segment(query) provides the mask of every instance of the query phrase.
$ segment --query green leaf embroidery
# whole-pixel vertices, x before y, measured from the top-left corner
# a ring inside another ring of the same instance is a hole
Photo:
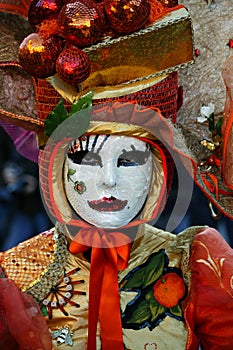
[[[155,299],[153,294],[153,290],[150,290],[145,296],[146,299],[149,305],[149,306],[151,313],[151,320],[152,322],[156,321],[156,319],[166,311],[166,307],[163,306],[158,303]]]
[[[147,320],[151,317],[151,313],[148,302],[146,300],[142,300],[133,311],[131,316],[128,320],[127,323],[134,323],[139,324]]]
[[[129,292],[134,291],[138,293],[136,297],[127,304],[123,313],[122,316],[123,327],[129,329],[139,329],[147,327],[151,330],[158,326],[160,323],[166,316],[173,317],[179,320],[183,320],[183,315],[181,307],[179,304],[170,308],[162,305],[155,299],[154,292],[154,283],[166,273],[170,272],[169,265],[168,267],[169,261],[165,251],[161,249],[160,251],[151,255],[149,259],[138,268],[131,271],[122,281],[120,286],[122,290],[126,290]],[[174,268],[170,270],[175,272]],[[177,274],[179,270],[177,269]]]
[[[42,305],[40,309],[43,316],[48,316],[48,311],[46,306],[44,305]]]
[[[45,120],[44,124],[45,128],[45,132],[47,136],[51,136],[54,131],[68,116],[68,112],[67,112],[63,102],[61,98],[60,100],[56,106],[53,110],[47,117]]]
[[[138,288],[142,286],[142,281],[144,272],[145,271],[141,268],[132,273],[133,274],[129,276],[127,280],[123,282],[122,287],[124,289]]]
[[[162,251],[157,254],[153,255],[146,265],[141,266],[141,267],[133,272],[123,284],[123,288],[125,289],[138,288],[145,288],[149,285],[155,282],[162,274],[165,263],[165,257],[163,251]]]
[[[161,252],[157,255],[154,255],[153,257],[147,265],[146,265],[144,273],[144,277],[143,286],[146,287],[157,280],[162,274],[163,272],[165,262],[165,258],[163,252]]]
[[[183,313],[180,305],[179,304],[175,306],[171,308],[170,307],[170,312],[175,316],[177,316],[181,318],[183,317]]]

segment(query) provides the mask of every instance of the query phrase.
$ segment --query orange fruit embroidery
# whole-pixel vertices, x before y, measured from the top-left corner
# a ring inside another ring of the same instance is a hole
[[[165,307],[170,308],[175,306],[178,304],[179,300],[183,298],[185,293],[185,285],[182,278],[177,275],[176,273],[172,272],[171,272],[164,275],[158,280],[156,282],[153,288],[154,296],[157,302],[161,305]]]

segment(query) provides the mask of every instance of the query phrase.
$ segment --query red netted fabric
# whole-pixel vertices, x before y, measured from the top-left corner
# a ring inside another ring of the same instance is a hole
[[[178,72],[173,72],[160,82],[150,87],[134,93],[118,97],[102,99],[94,99],[93,102],[94,105],[100,104],[104,105],[110,102],[117,101],[124,102],[128,102],[135,101],[141,105],[146,106],[153,108],[159,108],[162,114],[165,118],[169,118],[174,123],[176,122],[177,112],[179,103],[178,100]],[[54,108],[59,101],[61,97],[57,91],[44,79],[38,79],[36,86],[36,95],[38,111],[38,119],[45,120],[48,115]],[[64,102],[67,108],[71,105],[64,101]]]
[[[36,90],[36,96],[38,112],[38,119],[43,120],[45,120],[48,115],[54,108],[57,104],[61,98],[60,94],[54,89],[50,83],[43,79],[38,79],[36,82],[35,86]],[[68,108],[69,104],[70,103],[65,103],[65,100],[64,103]]]
[[[178,106],[178,72],[173,72],[160,82],[150,87],[135,93],[130,94],[119,97],[104,99],[94,100],[93,103],[98,104],[100,103],[104,105],[111,101],[117,101],[124,102],[135,101],[140,104],[144,106],[148,106],[152,108],[159,108],[163,116],[172,120],[174,124],[176,121]]]
[[[176,0],[170,1],[166,0],[162,1],[156,0],[149,0],[150,9],[149,20],[148,18],[148,23],[151,24],[158,19],[164,16],[165,14],[170,12],[172,7],[176,7],[176,9],[183,7],[183,5],[178,5]]]
[[[178,5],[178,0],[159,0],[161,4],[162,2],[163,6],[168,7],[173,7],[177,5]]]

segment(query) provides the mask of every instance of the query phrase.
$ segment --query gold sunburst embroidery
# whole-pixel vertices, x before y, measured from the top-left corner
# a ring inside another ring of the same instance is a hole
[[[69,272],[64,274],[63,278],[54,286],[50,290],[48,294],[42,301],[40,304],[42,312],[44,315],[49,317],[49,319],[52,319],[54,309],[58,309],[66,316],[68,316],[68,313],[65,308],[66,305],[69,304],[78,308],[81,306],[72,300],[73,295],[86,295],[86,292],[78,290],[76,290],[75,286],[86,282],[82,279],[78,280],[73,280],[71,276],[81,269],[79,268],[75,268]]]

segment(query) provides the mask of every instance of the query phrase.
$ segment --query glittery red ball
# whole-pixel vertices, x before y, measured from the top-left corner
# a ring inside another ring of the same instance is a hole
[[[40,37],[39,33],[32,33],[26,37],[20,45],[18,53],[19,61],[23,69],[28,73],[33,76],[40,78],[45,78],[55,74],[55,66],[56,60],[59,54],[62,50],[64,45],[62,39],[56,36],[52,35],[46,40]]]
[[[233,47],[233,39],[229,39],[228,43],[227,44],[231,50]]]
[[[62,8],[59,14],[58,20],[58,24],[61,31],[60,34],[68,41],[72,44],[80,47],[84,47],[96,43],[100,38],[103,32],[104,28],[105,18],[98,4],[91,0],[74,0],[65,4]]]
[[[168,7],[173,7],[177,5],[178,5],[178,0],[159,0],[162,4],[163,6]]]
[[[63,5],[63,0],[33,0],[30,5],[28,13],[28,19],[29,23],[35,32],[36,31],[37,31],[41,23],[45,20],[50,20],[57,19],[59,11]]]
[[[143,28],[147,22],[149,17],[150,7],[148,0],[106,0],[105,4],[105,8],[106,16],[109,21],[112,28],[119,33],[126,34],[131,33]]]
[[[72,85],[76,85],[82,82],[87,79],[90,73],[90,60],[88,55],[82,50],[74,46],[70,46],[62,51],[58,57],[56,63],[56,71],[60,78],[66,82]]]

